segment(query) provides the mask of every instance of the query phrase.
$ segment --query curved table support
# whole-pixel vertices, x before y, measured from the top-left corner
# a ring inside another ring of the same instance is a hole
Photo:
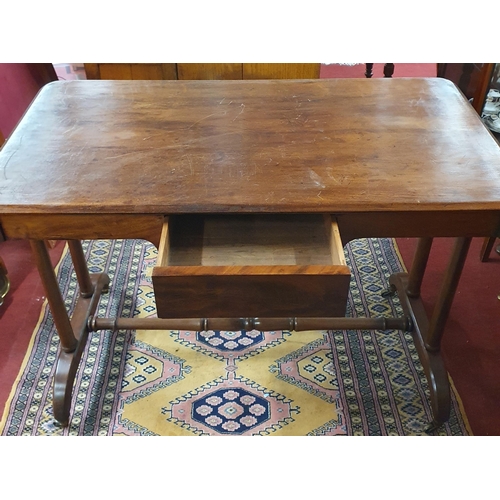
[[[80,295],[70,321],[46,244],[41,240],[31,240],[32,249],[54,321],[60,340],[60,346],[54,379],[53,398],[54,417],[64,426],[68,425],[73,384],[80,359],[88,337],[89,330],[87,326],[88,318],[95,313],[101,294],[107,291],[109,286],[109,278],[105,273],[89,275],[80,241],[72,240],[68,242],[77,277],[80,287]]]
[[[89,330],[87,326],[89,317],[93,316],[97,308],[101,294],[107,291],[109,284],[109,278],[105,273],[89,275],[94,291],[90,297],[80,296],[78,300],[71,320],[71,324],[77,341],[77,347],[71,354],[60,349],[59,353],[54,377],[53,398],[53,407],[55,419],[64,427],[68,426],[74,380],[79,364],[80,360],[88,338]]]
[[[428,382],[430,392],[430,396],[433,418],[431,425],[433,428],[437,428],[448,420],[451,408],[450,389],[448,375],[441,356],[439,352],[432,352],[426,349],[425,341],[429,328],[429,322],[422,301],[419,297],[410,297],[407,293],[409,282],[408,274],[404,273],[398,273],[390,276],[390,283],[392,288],[397,292],[405,315],[407,315],[411,318],[413,327],[410,331]]]
[[[433,420],[428,430],[433,431],[449,419],[451,405],[450,388],[447,372],[440,353],[440,348],[445,326],[466,259],[471,239],[472,238],[456,238],[440,291],[430,321],[429,321],[420,296],[420,287],[425,270],[432,243],[432,238],[422,238],[419,243],[410,275],[403,273],[398,273],[391,276],[390,280],[391,288],[397,291],[405,314],[411,318],[413,326],[411,331],[419,357],[424,369],[429,386],[433,413]]]

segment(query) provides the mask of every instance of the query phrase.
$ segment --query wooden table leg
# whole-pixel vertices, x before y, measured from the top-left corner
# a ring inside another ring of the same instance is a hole
[[[70,319],[64,303],[46,245],[43,241],[32,240],[31,244],[53,318],[60,341],[61,347],[59,351],[54,379],[53,396],[54,418],[64,426],[68,426],[69,420],[71,398],[75,376],[88,336],[89,330],[87,324],[89,316],[93,316],[97,308],[101,293],[109,287],[109,277],[104,273],[89,275],[87,270],[83,268],[84,258],[80,242],[72,242],[70,246],[71,252],[76,261],[75,266],[76,271],[82,293],[78,299],[71,320]],[[91,289],[91,294],[87,295]]]
[[[421,287],[433,241],[433,238],[420,238],[418,241],[417,247],[410,271],[407,293],[410,297],[419,297],[420,295]]]
[[[470,244],[472,238],[457,238],[454,247],[442,285],[430,322],[428,318],[421,299],[415,292],[420,291],[419,284],[421,280],[422,265],[430,248],[430,242],[422,241],[416,255],[416,264],[418,269],[409,275],[414,275],[415,280],[412,284],[407,273],[398,273],[391,276],[390,280],[391,286],[396,289],[405,315],[411,318],[413,325],[411,333],[429,385],[433,419],[428,431],[435,430],[449,419],[451,404],[450,388],[447,371],[440,353],[441,340],[457,286],[460,278]],[[413,294],[408,293],[409,289],[413,289]]]
[[[82,296],[87,298],[93,295],[94,287],[89,274],[87,265],[80,240],[68,240],[68,244],[73,264],[79,285],[81,297]]]
[[[471,242],[471,238],[456,238],[452,253],[446,272],[437,302],[434,309],[431,319],[428,333],[425,339],[427,348],[436,351],[440,350],[440,345],[444,329],[458,284]]]
[[[48,302],[61,343],[61,349],[65,352],[74,352],[77,346],[77,340],[74,334],[59,287],[45,242],[41,240],[31,240],[30,242],[38,269],[47,297]]]
[[[484,238],[482,246],[480,252],[480,258],[481,262],[485,262],[488,261],[491,252],[495,243],[496,239],[496,237],[486,237],[488,238]]]

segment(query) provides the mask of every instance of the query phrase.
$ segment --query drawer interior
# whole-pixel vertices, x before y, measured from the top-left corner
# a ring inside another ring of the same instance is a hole
[[[343,248],[336,222],[328,215],[225,215],[179,215],[166,218],[163,228],[157,264],[153,271],[153,279],[158,317],[168,318],[301,317],[327,317],[344,316],[351,273],[345,262]]]
[[[165,227],[159,252],[158,266],[230,266],[291,265],[295,266],[318,265],[346,265],[341,241],[336,224],[330,217],[321,214],[303,215],[262,215],[182,215],[170,217]]]

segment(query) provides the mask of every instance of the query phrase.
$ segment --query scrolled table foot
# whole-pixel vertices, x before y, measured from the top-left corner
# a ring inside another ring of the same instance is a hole
[[[397,288],[393,285],[391,284],[387,289],[382,292],[381,291],[381,296],[385,298],[386,297],[390,297],[394,296],[397,292]]]
[[[395,286],[405,315],[411,317],[412,328],[410,331],[429,386],[431,407],[432,408],[433,422],[439,427],[449,419],[451,408],[451,403],[450,386],[448,378],[448,374],[439,350],[435,351],[430,351],[426,348],[424,340],[426,337],[429,326],[428,318],[422,302],[420,298],[412,298],[407,295],[408,281],[408,273],[395,273],[390,278],[391,285]]]
[[[424,430],[425,433],[429,435],[432,434],[438,430],[444,423],[445,422],[440,422],[434,419],[430,423]]]
[[[82,296],[79,297],[71,320],[71,324],[77,341],[77,345],[75,350],[71,352],[66,352],[60,348],[58,357],[54,379],[53,394],[53,406],[54,418],[64,427],[69,426],[69,420],[73,387],[76,374],[82,354],[88,338],[89,330],[87,324],[89,316],[93,316],[96,310],[101,295],[106,288],[109,287],[109,278],[105,273],[90,275],[94,289],[92,296],[87,298]]]

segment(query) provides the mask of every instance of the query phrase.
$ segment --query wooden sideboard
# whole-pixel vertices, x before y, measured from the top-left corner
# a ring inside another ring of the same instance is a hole
[[[319,78],[320,68],[320,63],[136,63],[84,63],[87,79],[134,80],[236,80],[259,79],[314,79]]]

